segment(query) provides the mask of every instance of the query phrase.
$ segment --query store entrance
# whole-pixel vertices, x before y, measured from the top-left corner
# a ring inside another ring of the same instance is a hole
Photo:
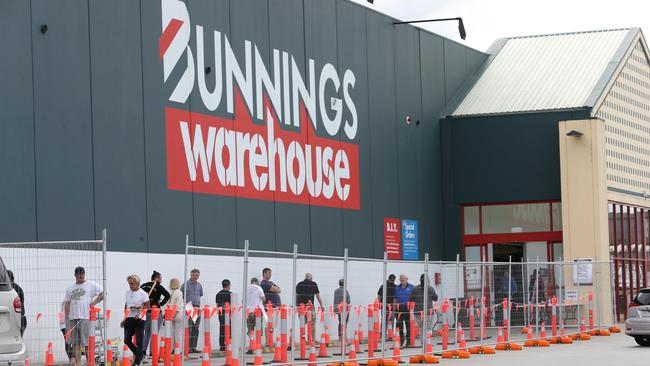
[[[494,289],[496,300],[500,300],[510,295],[511,301],[518,305],[524,303],[524,293],[525,279],[523,276],[523,267],[521,263],[524,256],[524,243],[500,243],[493,245],[493,260],[495,263],[493,273],[495,285]],[[511,312],[512,321],[516,324],[524,321],[523,316],[517,312]],[[496,318],[502,320],[502,318]]]
[[[524,255],[524,243],[506,243],[502,244],[500,243],[493,246],[493,262],[507,262],[511,261],[516,263],[521,262]]]

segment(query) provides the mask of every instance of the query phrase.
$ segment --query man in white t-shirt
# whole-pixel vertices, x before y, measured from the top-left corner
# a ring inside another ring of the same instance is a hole
[[[133,366],[139,366],[143,357],[144,341],[144,321],[141,317],[146,316],[146,310],[150,305],[149,295],[144,290],[140,288],[140,277],[136,275],[131,275],[126,278],[130,288],[125,292],[125,311],[127,315],[123,323],[124,331],[124,341],[127,346],[132,351],[135,356]],[[133,342],[134,335],[136,340],[135,345]]]
[[[76,281],[74,285],[70,286],[66,291],[64,302],[64,310],[67,328],[66,332],[67,341],[72,347],[74,365],[81,365],[81,346],[87,346],[89,336],[91,331],[89,319],[90,317],[90,307],[95,305],[102,301],[104,297],[103,289],[97,284],[91,281],[85,281],[85,269],[80,266],[75,269],[74,273]]]
[[[249,335],[254,329],[256,320],[255,313],[255,309],[259,307],[261,310],[262,314],[264,314],[264,306],[265,296],[263,290],[259,285],[259,281],[256,277],[252,277],[250,283],[247,288],[247,298],[246,305],[250,313],[247,319],[247,323]]]

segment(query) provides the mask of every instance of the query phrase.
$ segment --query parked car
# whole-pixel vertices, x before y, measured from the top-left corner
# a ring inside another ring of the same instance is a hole
[[[0,362],[6,362],[10,364],[15,361],[20,361],[25,360],[27,355],[26,348],[21,335],[21,324],[22,318],[21,313],[22,307],[22,303],[11,283],[2,258],[0,258]]]
[[[635,341],[641,346],[648,347],[650,346],[650,288],[642,288],[633,301],[629,304],[627,318],[625,324],[625,333],[630,336],[634,337]]]

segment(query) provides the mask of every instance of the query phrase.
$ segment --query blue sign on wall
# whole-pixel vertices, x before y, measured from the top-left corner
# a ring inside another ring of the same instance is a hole
[[[402,258],[405,260],[418,260],[419,258],[418,228],[418,224],[417,220],[410,220],[402,219]]]

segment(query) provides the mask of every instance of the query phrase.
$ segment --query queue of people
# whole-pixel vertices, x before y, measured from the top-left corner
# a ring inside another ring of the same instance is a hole
[[[154,270],[149,281],[142,284],[139,275],[131,274],[126,278],[128,286],[124,302],[125,317],[120,325],[124,328],[124,338],[126,346],[130,349],[134,356],[133,366],[138,366],[146,360],[151,336],[151,311],[153,307],[161,308],[167,305],[181,310],[176,312],[172,322],[174,341],[180,344],[184,341],[184,310],[187,305],[197,308],[202,307],[203,287],[199,281],[200,273],[199,269],[192,269],[188,280],[181,284],[180,279],[172,278],[169,282],[169,291],[164,287],[162,274]],[[85,268],[77,267],[74,272],[76,282],[67,289],[63,304],[64,320],[62,330],[66,339],[66,351],[74,365],[81,365],[81,348],[86,347],[90,332],[89,309],[103,301],[105,291],[96,283],[85,280]],[[399,277],[399,284],[395,284],[396,276],[391,274],[377,292],[377,301],[384,303],[384,288],[386,292],[386,305],[392,315],[384,320],[384,328],[396,319],[400,332],[400,337],[404,343],[408,340],[411,332],[409,303],[415,303],[415,314],[419,314],[424,307],[424,274],[420,278],[420,285],[414,286],[408,282],[408,277],[402,273]],[[256,277],[252,277],[247,288],[246,307],[251,310],[259,308],[266,319],[265,307],[279,308],[281,304],[281,288],[271,280],[273,271],[269,268],[263,268],[261,281]],[[309,311],[301,315],[315,320],[317,313],[316,300],[321,309],[324,305],[318,285],[313,279],[313,274],[306,272],[303,280],[295,286],[295,299],[298,306]],[[333,308],[338,320],[338,335],[342,338],[344,321],[348,323],[351,304],[350,292],[344,287],[344,279],[340,279],[333,295]],[[197,347],[201,317],[190,317],[188,321],[189,335],[189,353],[199,353]],[[216,294],[215,301],[219,308],[232,302],[231,281],[225,278],[221,283],[222,289]],[[219,315],[220,330],[219,349],[225,352],[225,315],[222,311]],[[255,329],[257,318],[252,310],[247,319],[247,327],[250,334]],[[437,300],[437,295],[431,285],[426,288],[429,307]],[[416,315],[417,327],[422,327],[423,322],[422,315]],[[10,274],[12,285],[20,289],[13,281],[13,274]],[[315,336],[315,327],[312,327],[312,340]],[[161,316],[158,321],[160,326],[164,320]],[[22,290],[15,290],[21,295]]]

